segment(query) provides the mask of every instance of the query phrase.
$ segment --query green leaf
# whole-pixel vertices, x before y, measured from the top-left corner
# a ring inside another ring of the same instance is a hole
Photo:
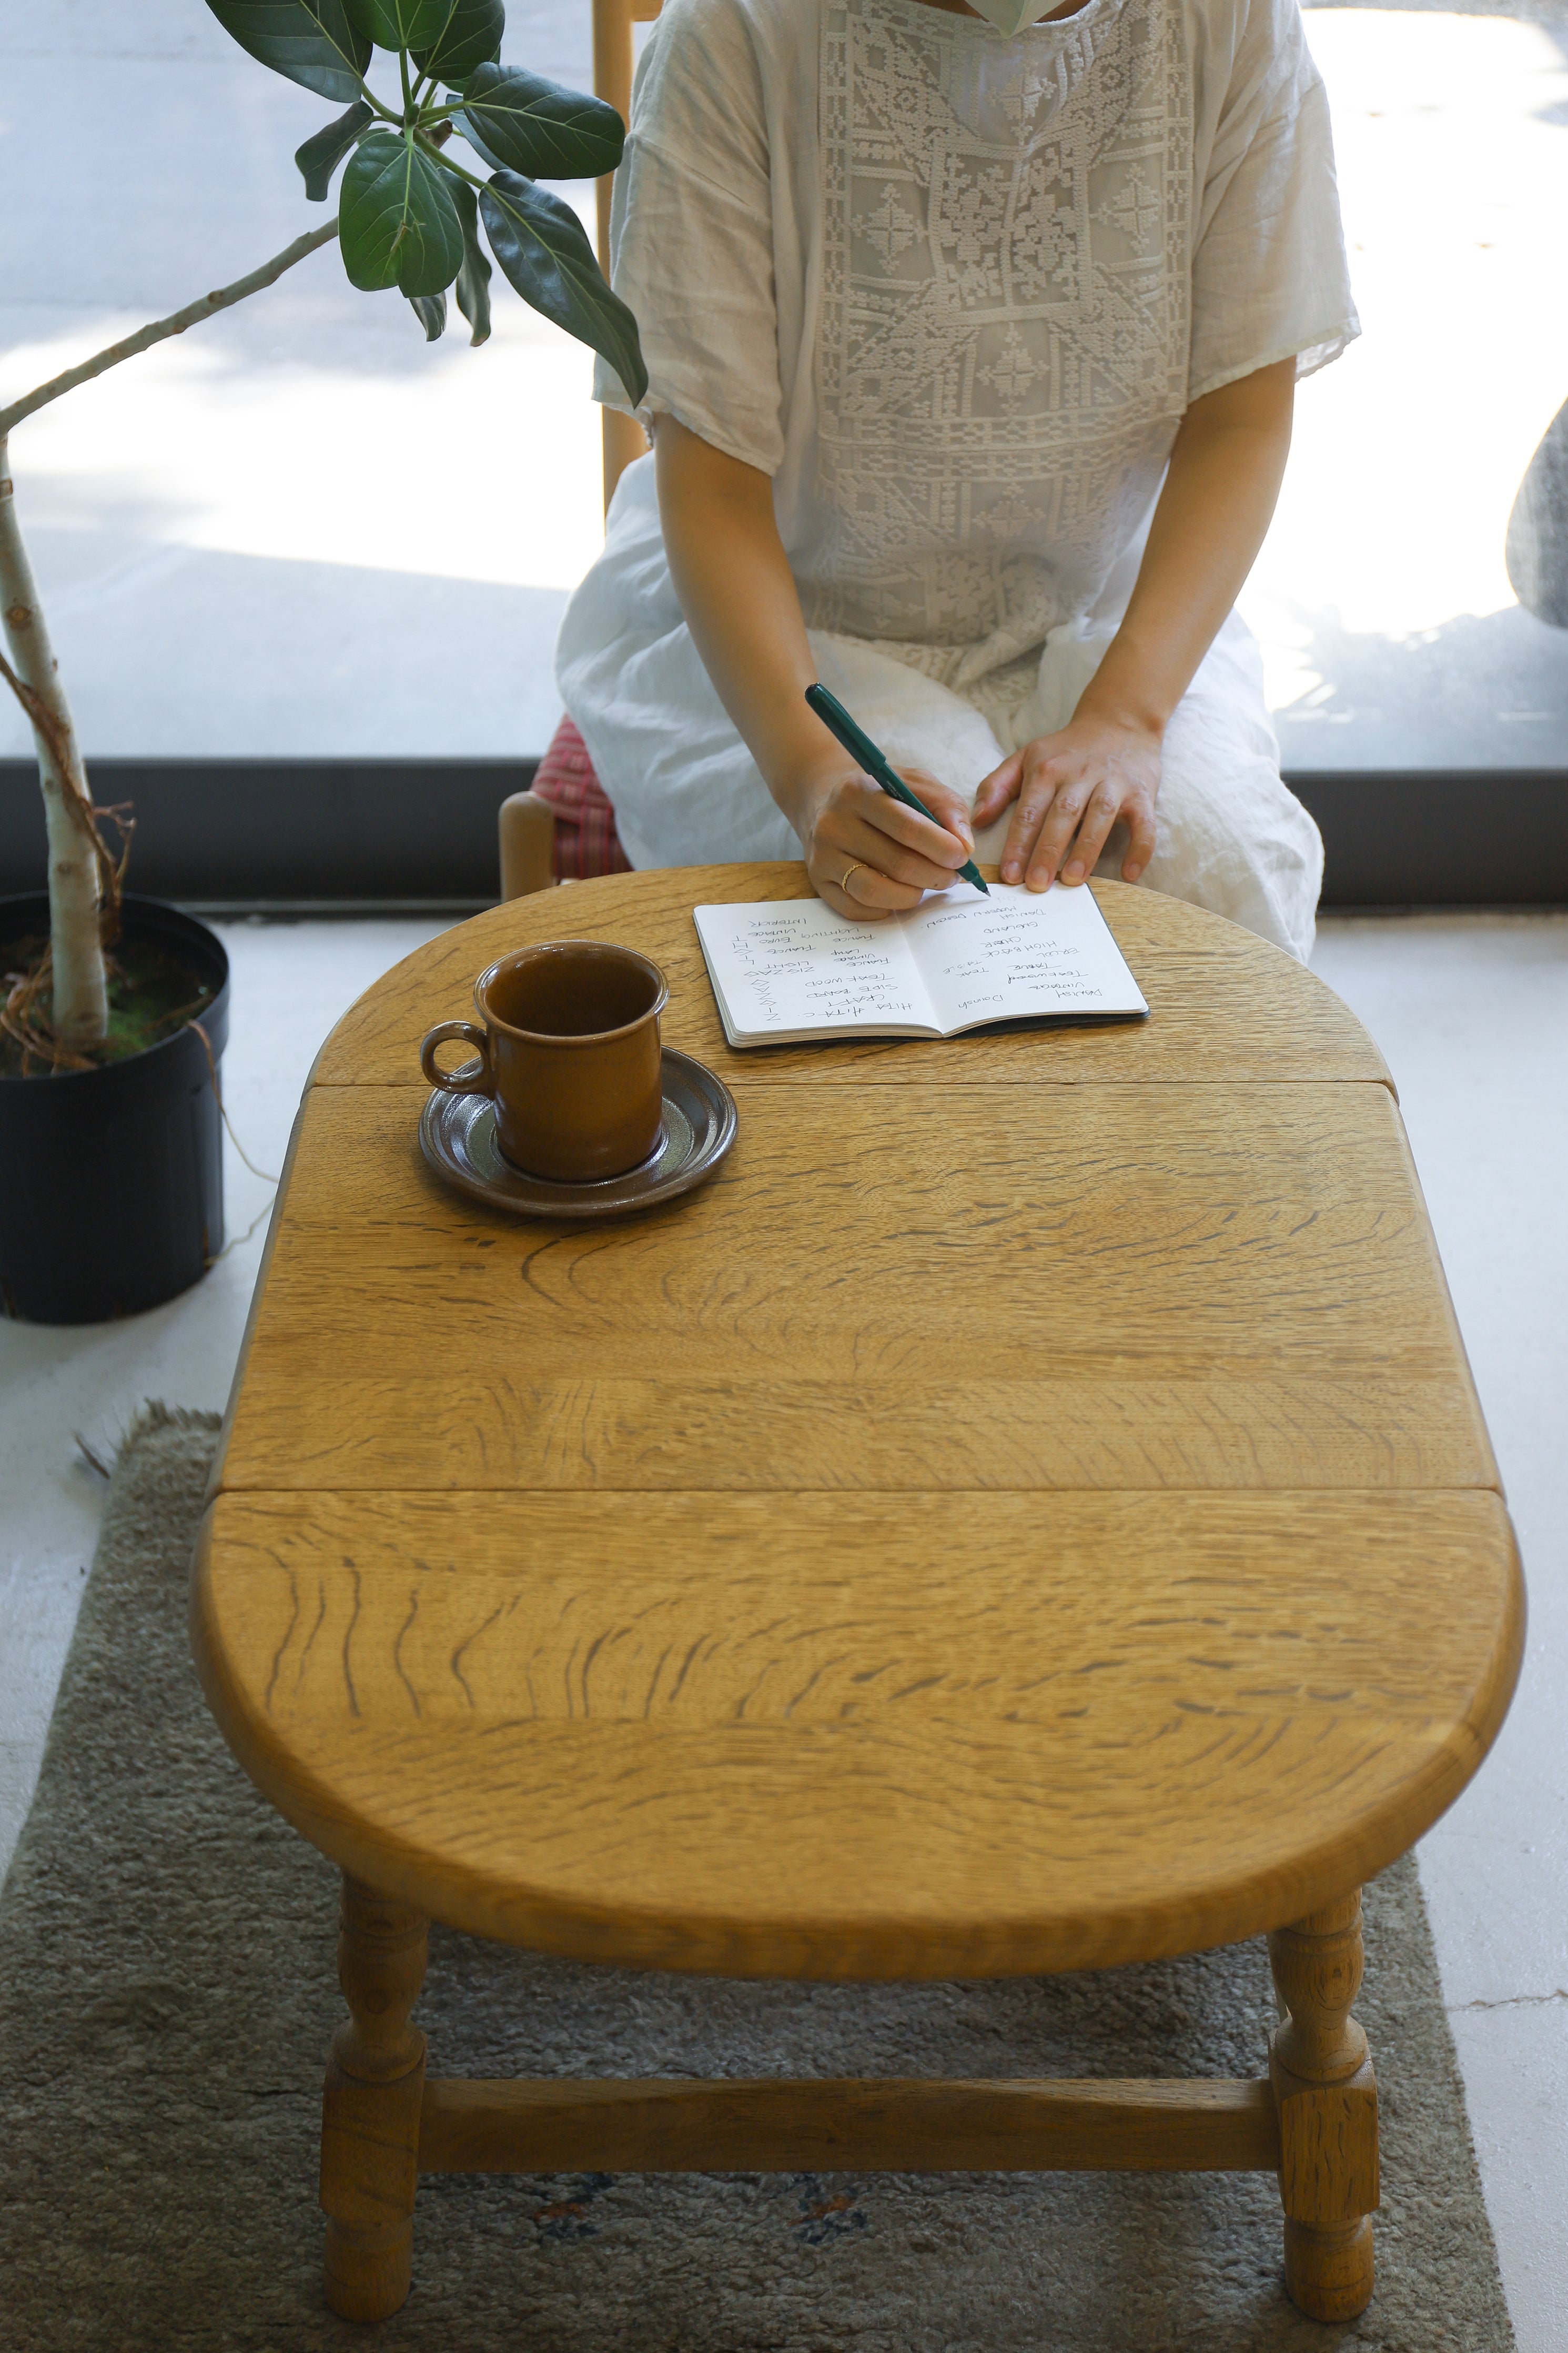
[[[340,203],[340,242],[350,282],[363,290],[376,290],[395,285],[406,296],[436,294],[453,282],[465,257],[462,229],[447,174],[423,151],[391,132],[376,130],[362,140],[345,172]]]
[[[333,171],[374,117],[371,106],[362,99],[298,149],[294,157],[304,179],[306,197],[314,203],[326,200]]]
[[[505,169],[500,157],[488,147],[484,140],[463,112],[458,111],[451,118],[454,130],[465,137],[492,171]]]
[[[498,58],[504,29],[503,0],[449,0],[450,13],[447,26],[429,49],[414,52],[413,62],[419,74],[430,74],[448,87],[460,87],[477,67]]]
[[[624,124],[615,110],[597,99],[574,92],[519,69],[482,63],[470,75],[463,91],[465,105],[458,124],[489,163],[536,178],[566,179],[600,176],[613,171],[620,161],[625,139]]]
[[[446,329],[447,309],[445,292],[429,295],[412,295],[407,298],[425,332],[427,342],[438,340]]]
[[[343,104],[360,95],[360,79],[370,60],[371,44],[355,27],[342,0],[206,0],[213,15],[243,48],[269,69],[323,97]]]
[[[479,195],[479,208],[493,253],[510,283],[529,304],[606,358],[634,404],[641,400],[648,385],[634,315],[605,283],[577,216],[561,198],[511,172],[500,171]]]
[[[456,282],[456,295],[459,310],[471,327],[470,344],[476,347],[487,341],[490,332],[489,283],[491,267],[479,242],[477,197],[474,191],[468,184],[453,180],[448,184],[461,221],[464,239],[464,259]]]
[[[344,0],[354,23],[375,45],[387,50],[426,48],[438,39],[452,11],[453,0]]]

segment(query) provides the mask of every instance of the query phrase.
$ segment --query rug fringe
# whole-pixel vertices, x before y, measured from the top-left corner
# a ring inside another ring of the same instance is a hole
[[[116,1464],[146,1438],[164,1430],[215,1432],[221,1428],[223,1417],[218,1411],[169,1405],[160,1399],[146,1398],[134,1414],[114,1453]]]
[[[92,1443],[79,1429],[71,1432],[82,1459],[102,1480],[110,1481],[121,1460],[145,1438],[163,1430],[215,1432],[222,1427],[222,1414],[207,1409],[171,1407],[160,1399],[146,1398],[117,1441]]]
[[[133,1418],[123,1444],[127,1444],[154,1430],[165,1428],[214,1430],[221,1427],[223,1417],[221,1411],[169,1405],[159,1399],[146,1398]]]

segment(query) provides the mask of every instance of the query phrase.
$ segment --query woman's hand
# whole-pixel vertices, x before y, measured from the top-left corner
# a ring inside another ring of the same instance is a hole
[[[916,905],[924,891],[947,889],[973,850],[969,811],[963,798],[919,768],[900,766],[898,772],[941,821],[934,823],[889,797],[841,754],[794,781],[791,791],[778,795],[800,834],[808,872],[818,895],[837,912],[860,921],[873,922]]]
[[[702,661],[774,798],[802,842],[811,881],[826,904],[858,920],[875,921],[916,904],[923,891],[945,889],[973,850],[967,800],[920,769],[900,771],[939,820],[934,823],[887,796],[858,769],[804,701],[817,674],[794,578],[779,536],[770,477],[714,448],[666,415],[658,418],[655,452],[661,525],[674,585]]]
[[[1067,727],[1032,742],[1002,763],[982,784],[974,803],[973,823],[978,828],[994,822],[1015,797],[1017,803],[999,864],[1002,882],[1026,881],[1029,890],[1045,891],[1058,876],[1069,886],[1083,882],[1092,871],[1117,820],[1124,821],[1130,838],[1121,871],[1123,880],[1135,882],[1149,863],[1155,845],[1154,806],[1161,776],[1161,734],[1151,725],[1097,717],[1080,709]]]
[[[1130,834],[1121,872],[1131,881],[1144,873],[1153,851],[1162,733],[1241,586],[1268,523],[1289,443],[1295,360],[1287,359],[1194,400],[1178,430],[1127,615],[1068,728],[1031,744],[987,777],[973,809],[973,826],[992,823],[1017,798],[1001,866],[1003,880],[1038,889],[1086,880],[1119,818]],[[775,800],[802,839],[816,889],[837,911],[868,921],[914,904],[921,889],[943,887],[968,855],[973,836],[963,799],[911,769],[909,779],[941,820],[931,825],[858,777],[803,700],[816,673],[793,575],[779,534],[771,478],[705,442],[664,415],[654,441],[660,516],[674,585],[699,654]]]

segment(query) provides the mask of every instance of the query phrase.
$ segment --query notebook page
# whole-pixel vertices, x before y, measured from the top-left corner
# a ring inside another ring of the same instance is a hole
[[[698,906],[693,912],[710,972],[736,1036],[754,1039],[863,1028],[875,1033],[895,1028],[930,1031],[938,1026],[916,961],[900,926],[891,923],[862,924],[839,915],[818,899],[756,904]]]
[[[919,962],[940,1025],[948,1034],[994,1020],[1043,1016],[1135,1014],[1148,1008],[1089,888],[1055,884],[1044,893],[996,883],[984,899],[964,885],[929,898],[901,922]]]

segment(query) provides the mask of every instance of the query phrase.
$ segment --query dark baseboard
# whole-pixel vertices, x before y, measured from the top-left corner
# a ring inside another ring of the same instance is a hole
[[[1568,769],[1498,770],[1474,771],[1290,772],[1286,780],[1316,819],[1325,841],[1325,875],[1321,904],[1328,909],[1432,907],[1534,907],[1568,905]]]
[[[90,768],[100,803],[132,802],[138,819],[132,876],[137,892],[229,915],[424,912],[459,914],[493,902],[498,888],[496,813],[501,799],[531,784],[537,760],[100,760]],[[1288,777],[1325,836],[1325,908],[1568,906],[1568,769],[1469,772],[1300,772]],[[29,761],[3,759],[0,763],[0,893],[40,888],[45,873],[45,837],[35,770]]]
[[[501,800],[531,785],[538,760],[132,760],[104,758],[89,763],[94,797],[102,806],[132,803],[137,821],[130,875],[137,892],[229,913],[418,908],[455,913],[494,902],[500,886],[496,814]],[[45,836],[36,772],[28,762],[0,760],[0,892],[38,888],[45,874]]]

